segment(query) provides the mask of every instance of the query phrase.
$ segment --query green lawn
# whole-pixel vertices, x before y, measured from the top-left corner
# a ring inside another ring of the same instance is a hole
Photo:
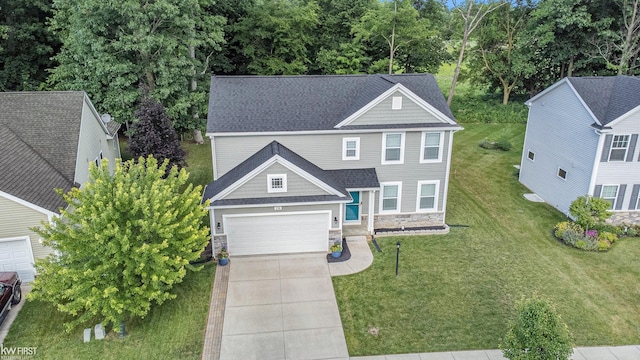
[[[383,253],[374,252],[375,259],[371,268],[359,274],[333,279],[350,355],[359,355],[498,348],[500,338],[506,332],[508,320],[514,315],[514,303],[522,296],[537,293],[553,302],[575,337],[575,344],[580,346],[640,344],[640,265],[640,240],[633,238],[620,240],[608,253],[589,253],[567,247],[554,239],[551,234],[552,225],[564,218],[561,214],[546,204],[528,202],[521,195],[529,191],[518,183],[513,164],[519,164],[525,126],[520,124],[467,124],[464,131],[455,134],[452,169],[446,222],[452,225],[451,233],[445,235],[378,238]],[[515,149],[508,152],[482,149],[476,145],[484,138],[497,139],[504,137],[511,139]],[[395,244],[398,239],[401,243],[400,271],[397,279],[394,275],[395,257]],[[373,327],[378,329],[378,336],[368,333]]]
[[[215,265],[209,263],[199,272],[187,274],[185,281],[174,288],[179,297],[152,309],[146,318],[127,322],[127,336],[120,340],[117,334],[110,332],[104,341],[93,340],[89,343],[83,343],[83,329],[79,328],[70,333],[66,333],[62,324],[67,318],[48,303],[27,301],[12,326],[3,346],[7,347],[18,346],[37,347],[37,359],[44,359],[183,359],[200,359],[204,340],[204,334],[209,306],[211,288],[215,271]],[[91,327],[96,323],[85,325]]]

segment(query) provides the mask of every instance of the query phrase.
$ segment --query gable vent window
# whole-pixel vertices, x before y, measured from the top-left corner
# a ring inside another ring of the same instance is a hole
[[[612,143],[609,157],[609,161],[625,161],[627,151],[629,144],[629,135],[614,135]]]
[[[558,174],[557,172],[558,177],[564,180],[566,180],[567,173],[564,169],[560,168],[558,168]]]
[[[527,155],[529,160],[534,161],[535,157],[535,153],[531,151],[528,151],[528,155]]]
[[[398,110],[402,109],[402,97],[400,96],[394,96],[392,99],[392,110]]]
[[[287,192],[287,179],[286,174],[269,174],[267,178],[268,193]]]

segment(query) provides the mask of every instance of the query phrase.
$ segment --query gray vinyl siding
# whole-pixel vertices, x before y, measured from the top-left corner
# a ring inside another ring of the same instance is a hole
[[[388,97],[372,108],[360,116],[348,125],[383,125],[393,123],[403,124],[420,123],[443,123],[442,121],[399,92],[395,92],[394,94]],[[398,110],[392,110],[392,99],[399,96],[402,97],[402,108]]]
[[[281,210],[275,210],[273,206],[263,207],[249,207],[226,209],[214,209],[215,222],[211,225],[215,228],[218,223],[222,224],[220,230],[215,229],[216,234],[224,234],[225,229],[224,228],[223,215],[252,214],[259,214],[266,213],[276,215],[279,213],[318,211],[331,211],[331,220],[335,217],[340,218],[340,206],[344,206],[341,204],[323,204],[315,205],[312,204],[308,205],[281,206]],[[256,229],[256,235],[259,235],[259,229]],[[331,223],[331,228],[337,227]]]
[[[597,150],[599,137],[591,126],[594,121],[566,83],[560,85],[534,102],[530,107],[520,172],[520,182],[539,195],[548,203],[562,212],[567,213],[571,202],[577,197],[588,193],[594,163]],[[557,175],[559,167],[567,172],[566,180],[561,179]],[[534,152],[535,156],[534,162],[528,159],[528,151]]]
[[[103,153],[103,158],[108,159],[110,170],[113,170],[115,160],[120,157],[120,153],[117,136],[113,139],[109,140],[101,124],[101,119],[93,112],[85,97],[82,114],[77,156],[76,161],[75,182],[82,184],[88,180],[89,176],[89,164],[99,157],[100,151]]]
[[[599,162],[596,177],[596,185],[627,185],[622,204],[621,211],[628,211],[631,199],[631,194],[633,185],[640,184],[640,162],[638,161],[640,156],[640,141],[635,147],[631,162],[623,161],[617,161]],[[637,111],[625,119],[613,125],[611,135],[627,135],[640,134],[640,111]]]
[[[224,198],[225,199],[234,199],[262,197],[302,196],[319,195],[326,195],[330,194],[284,166],[276,163],[272,165]],[[286,174],[287,182],[287,192],[275,192],[269,193],[267,190],[268,184],[268,174]]]
[[[443,136],[442,161],[435,163],[420,163],[422,131],[411,131],[405,133],[404,163],[382,165],[382,132],[376,133],[315,134],[311,135],[246,136],[216,137],[214,142],[218,178],[274,140],[280,143],[321,168],[327,170],[351,168],[376,168],[379,182],[388,182],[399,181],[403,183],[402,190],[401,213],[413,213],[416,209],[416,194],[418,181],[429,180],[440,180],[438,203],[438,210],[442,211],[449,146],[450,131],[442,131]],[[342,155],[343,137],[360,137],[360,160],[342,161]],[[376,203],[375,212],[378,213],[378,204]]]
[[[41,221],[49,222],[47,215],[23,205],[0,196],[0,239],[5,238],[22,237],[29,236],[33,254],[35,259],[42,258],[53,252],[50,248],[45,247],[39,243],[40,235],[31,230],[32,227],[41,227]]]

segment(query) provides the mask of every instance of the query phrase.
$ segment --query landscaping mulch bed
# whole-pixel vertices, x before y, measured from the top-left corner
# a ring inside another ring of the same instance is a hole
[[[344,238],[342,241],[342,245],[343,249],[340,257],[336,258],[333,257],[332,254],[327,254],[327,260],[329,263],[333,263],[346,261],[350,259],[351,255],[348,245],[347,241]]]

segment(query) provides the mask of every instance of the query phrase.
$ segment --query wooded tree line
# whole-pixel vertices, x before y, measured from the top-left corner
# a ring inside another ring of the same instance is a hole
[[[100,111],[111,113],[118,122],[131,121],[141,100],[140,85],[147,86],[150,95],[165,106],[179,132],[203,127],[207,103],[208,79],[211,74],[330,74],[436,72],[441,64],[460,62],[460,76],[502,95],[505,104],[511,94],[535,94],[564,76],[640,74],[640,0],[491,0],[485,3],[478,0],[454,1],[451,8],[438,0],[158,0],[153,1],[129,0],[110,2],[99,0],[0,0],[0,91],[72,89],[87,91]]]

